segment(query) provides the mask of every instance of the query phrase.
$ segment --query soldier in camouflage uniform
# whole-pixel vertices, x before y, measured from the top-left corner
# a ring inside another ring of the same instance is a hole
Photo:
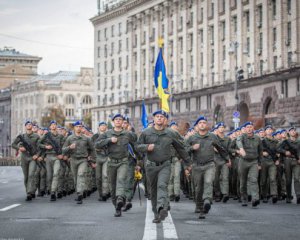
[[[261,168],[262,149],[262,143],[259,137],[254,134],[254,128],[252,122],[246,122],[244,126],[246,133],[240,136],[237,140],[237,145],[239,152],[241,156],[240,165],[240,189],[242,200],[242,206],[247,206],[248,192],[251,197],[252,199],[252,206],[255,207],[260,203],[259,198],[258,176],[258,172]]]
[[[108,152],[108,175],[109,181],[112,200],[116,211],[114,216],[119,218],[122,214],[122,207],[124,206],[126,198],[127,177],[128,173],[128,144],[134,145],[135,142],[134,135],[130,132],[123,130],[122,125],[123,125],[124,117],[120,114],[115,114],[112,119],[114,124],[114,128],[109,130],[103,134],[99,136],[98,140],[95,145],[95,147],[100,149],[107,146]]]
[[[96,157],[95,152],[94,145],[91,139],[82,134],[82,128],[83,126],[81,121],[78,121],[73,124],[74,128],[74,134],[69,136],[66,140],[63,147],[63,153],[70,156],[70,160],[72,173],[74,178],[74,182],[76,186],[77,198],[77,204],[82,204],[83,196],[84,191],[87,189],[87,171],[88,163],[93,167],[95,167],[94,163]]]
[[[168,117],[167,113],[161,110],[160,110],[153,113],[154,121],[154,127],[145,129],[140,136],[137,145],[137,150],[141,153],[146,155],[146,171],[149,183],[151,187],[151,196],[152,210],[155,216],[153,220],[154,223],[159,223],[164,220],[168,215],[168,183],[170,179],[171,167],[171,158],[172,158],[170,149],[172,145],[180,155],[183,160],[189,164],[189,157],[184,147],[184,143],[182,141],[178,141],[176,136],[173,131],[165,127],[165,122]]]
[[[61,162],[63,159],[63,157],[61,149],[63,145],[64,141],[64,137],[57,132],[57,122],[53,120],[50,123],[49,127],[50,131],[43,135],[39,141],[39,146],[41,150],[45,150],[45,152],[46,156],[45,156],[47,172],[47,187],[51,194],[51,196],[50,200],[52,201],[56,201],[56,195],[58,188],[61,166]]]
[[[195,188],[195,192],[196,212],[200,211],[199,219],[204,219],[206,214],[208,213],[211,207],[212,200],[213,196],[213,183],[215,175],[215,162],[214,164],[215,149],[220,153],[227,163],[231,162],[230,161],[227,151],[223,148],[220,142],[217,137],[213,134],[208,132],[207,120],[204,116],[200,116],[195,123],[195,126],[197,126],[198,131],[193,135],[187,139],[187,144],[189,152],[192,154],[192,172],[193,180]]]
[[[35,180],[36,162],[39,156],[38,150],[38,146],[39,136],[32,131],[32,121],[26,121],[25,124],[26,133],[20,135],[14,140],[12,144],[12,148],[19,151],[21,155],[21,165],[24,177],[24,183],[27,195],[26,200],[31,201],[33,196],[35,198]]]

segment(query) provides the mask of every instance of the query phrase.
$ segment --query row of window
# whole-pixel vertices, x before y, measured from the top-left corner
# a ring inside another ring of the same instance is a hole
[[[56,95],[52,94],[48,96],[47,102],[50,104],[54,104],[58,103],[58,97]],[[65,99],[65,103],[68,104],[75,104],[75,97],[72,95],[67,95]],[[91,96],[87,95],[82,98],[82,102],[80,103],[85,104],[92,104],[92,100]]]

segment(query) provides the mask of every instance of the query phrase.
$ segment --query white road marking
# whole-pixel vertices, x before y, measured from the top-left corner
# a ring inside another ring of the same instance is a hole
[[[0,211],[4,212],[5,211],[9,210],[16,207],[20,206],[22,204],[14,204],[9,206],[8,206],[4,208],[0,209]]]
[[[156,240],[157,238],[157,231],[156,224],[151,221],[154,219],[154,215],[152,211],[151,201],[149,200],[147,200],[146,216],[145,223],[145,227],[144,231],[143,240]]]
[[[178,239],[178,238],[175,226],[173,222],[172,217],[169,211],[168,217],[162,222],[163,224],[163,228],[164,238],[167,239]]]

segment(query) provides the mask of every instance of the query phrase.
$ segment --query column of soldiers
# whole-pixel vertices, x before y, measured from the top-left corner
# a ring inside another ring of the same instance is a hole
[[[181,190],[189,199],[193,199],[195,203],[195,213],[199,213],[199,218],[203,219],[210,210],[213,201],[226,203],[229,199],[238,200],[244,207],[251,203],[254,208],[261,202],[266,203],[271,199],[272,203],[285,199],[287,203],[292,203],[292,183],[293,181],[297,204],[300,204],[300,142],[295,128],[275,131],[270,125],[256,131],[252,122],[247,122],[240,127],[225,135],[226,126],[223,122],[217,123],[209,132],[209,124],[206,117],[200,116],[183,137],[179,132],[178,125],[175,121],[169,124],[169,115],[165,112],[160,110],[153,113],[153,122],[149,123],[148,128],[144,129],[138,137],[131,125],[128,118],[116,113],[112,118],[113,128],[109,130],[106,122],[98,122],[98,132],[94,134],[83,126],[81,120],[73,123],[74,129],[72,135],[63,128],[58,128],[56,121],[51,121],[47,130],[38,128],[28,120],[25,124],[26,133],[18,135],[12,145],[20,154],[26,192],[26,200],[31,201],[37,191],[38,196],[50,195],[50,201],[77,192],[76,202],[81,205],[84,198],[97,190],[99,196],[98,201],[105,201],[111,197],[115,212],[114,217],[121,217],[122,213],[132,208],[132,201],[136,186],[135,171],[142,171],[144,176],[145,196],[151,200],[154,216],[153,223],[159,223],[167,217],[171,201],[180,202]]]

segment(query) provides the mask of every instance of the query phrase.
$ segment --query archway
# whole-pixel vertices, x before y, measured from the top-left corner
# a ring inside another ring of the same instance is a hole
[[[247,121],[248,121],[249,117],[249,110],[248,106],[245,102],[241,102],[243,103],[240,103],[239,107],[240,113],[240,120],[241,124],[242,124]]]
[[[221,105],[218,104],[215,108],[213,117],[213,121],[214,125],[218,122],[224,121],[224,114],[222,110]]]

